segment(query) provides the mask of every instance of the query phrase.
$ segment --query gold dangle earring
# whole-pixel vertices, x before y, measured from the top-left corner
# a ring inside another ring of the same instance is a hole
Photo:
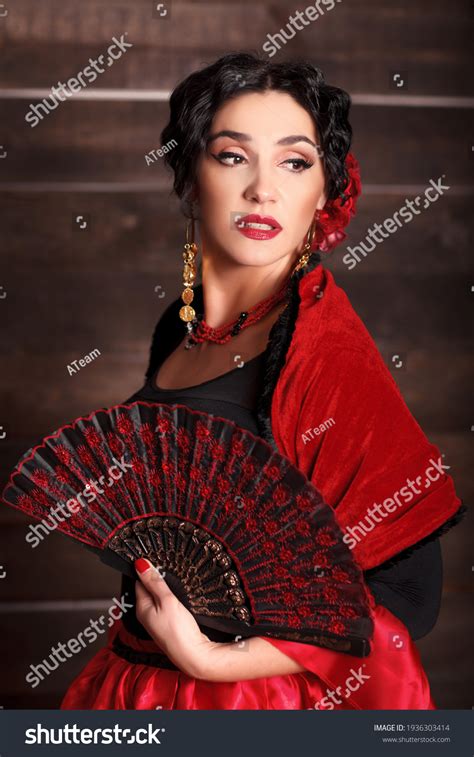
[[[316,233],[320,210],[316,209],[314,217],[312,223],[308,232],[306,242],[304,246],[303,250],[294,269],[293,270],[292,275],[297,271],[304,267],[307,263],[312,253],[311,249],[313,244]]]
[[[183,277],[183,283],[184,289],[181,295],[184,305],[180,308],[179,315],[180,319],[187,323],[191,322],[195,317],[195,311],[191,304],[194,297],[194,292],[192,288],[196,277],[196,272],[195,257],[197,253],[197,247],[194,240],[194,216],[188,222],[186,228],[186,241],[182,255],[184,260]]]

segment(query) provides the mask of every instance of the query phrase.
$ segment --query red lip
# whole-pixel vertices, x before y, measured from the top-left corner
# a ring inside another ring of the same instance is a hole
[[[281,225],[272,217],[266,216],[261,216],[257,214],[248,214],[248,215],[236,218],[235,225],[238,231],[246,237],[257,240],[266,240],[275,237],[282,229]],[[265,224],[274,227],[268,230],[258,229],[254,229],[246,227],[241,227],[238,225],[240,222]]]

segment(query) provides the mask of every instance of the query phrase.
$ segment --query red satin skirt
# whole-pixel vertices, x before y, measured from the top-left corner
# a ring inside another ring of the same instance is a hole
[[[109,629],[108,644],[92,658],[68,689],[61,704],[61,709],[70,710],[94,709],[173,710],[287,710],[310,709],[322,710],[345,709],[436,709],[431,697],[427,678],[420,661],[418,652],[404,625],[382,606],[375,606],[374,611],[375,631],[370,655],[364,659],[300,643],[263,638],[306,668],[304,672],[232,682],[215,682],[192,678],[180,671],[132,663],[114,653],[112,643],[117,634],[120,641],[136,650],[155,653],[163,651],[152,641],[141,640],[127,632],[119,620]]]

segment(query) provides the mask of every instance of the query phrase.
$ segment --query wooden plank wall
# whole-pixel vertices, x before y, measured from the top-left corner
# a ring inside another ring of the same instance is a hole
[[[290,1],[166,2],[167,17],[153,15],[151,2],[139,0],[5,0],[6,15],[0,17],[1,74],[0,178],[2,243],[0,276],[1,360],[1,484],[21,454],[38,438],[79,415],[124,400],[141,385],[153,328],[164,307],[178,295],[184,226],[168,175],[160,161],[147,166],[144,155],[158,146],[160,131],[167,119],[166,92],[188,73],[231,50],[259,51],[269,34],[275,34],[298,7]],[[373,335],[416,418],[450,464],[460,496],[469,504],[473,487],[469,455],[473,418],[470,411],[472,274],[469,231],[472,197],[473,80],[469,73],[472,5],[465,0],[447,3],[436,0],[346,0],[299,33],[273,59],[303,56],[321,67],[330,83],[346,88],[353,96],[354,151],[360,161],[365,191],[346,244],[357,244],[375,222],[381,222],[442,174],[451,188],[438,202],[384,242],[351,272],[343,262],[344,245],[327,263]],[[3,656],[0,701],[3,707],[57,707],[68,684],[100,645],[100,641],[67,662],[34,690],[24,681],[29,665],[41,660],[55,643],[75,635],[119,594],[119,578],[80,547],[55,534],[33,551],[24,542],[27,518],[6,507],[0,508],[0,576],[0,644]],[[439,708],[471,707],[468,684],[468,623],[472,561],[467,548],[471,518],[444,538],[445,585],[441,617],[434,631],[419,645]],[[25,111],[59,81],[66,81],[107,48],[112,38],[125,33],[134,46],[87,89],[87,98],[77,97],[60,106],[33,129],[24,123]],[[102,355],[77,375],[69,376],[66,365],[98,347]],[[89,226],[81,232],[74,218],[85,216]],[[394,73],[403,77],[403,88],[395,87]],[[395,369],[394,355],[402,355],[404,365]]]

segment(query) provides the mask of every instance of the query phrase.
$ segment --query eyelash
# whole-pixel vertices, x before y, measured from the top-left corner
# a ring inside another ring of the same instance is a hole
[[[295,170],[290,172],[297,173],[301,173],[306,170],[312,167],[314,164],[301,158],[297,158],[295,159],[289,159],[283,162],[286,163],[291,163],[299,165],[302,169],[297,171]],[[245,160],[244,156],[235,153],[224,151],[217,155],[213,155],[214,158],[220,162],[225,165],[231,165],[223,162],[223,158],[238,158],[242,160]],[[234,162],[233,166],[242,164],[235,164]]]

